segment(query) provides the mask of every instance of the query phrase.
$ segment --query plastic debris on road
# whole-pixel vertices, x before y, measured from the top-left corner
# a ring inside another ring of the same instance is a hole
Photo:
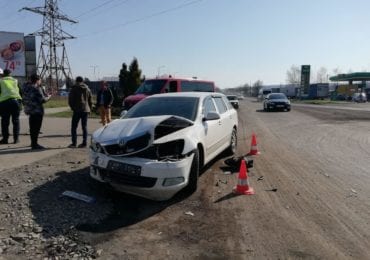
[[[96,201],[95,198],[77,192],[71,191],[64,191],[61,195],[62,198],[63,196],[73,198],[78,200],[83,201],[87,203],[92,203]]]
[[[192,211],[188,211],[184,213],[186,214],[184,215],[194,216],[194,213],[190,212]]]

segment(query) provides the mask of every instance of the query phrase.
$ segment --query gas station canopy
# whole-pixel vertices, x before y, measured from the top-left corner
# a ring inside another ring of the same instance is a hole
[[[354,72],[356,73],[340,74],[336,75],[329,78],[332,81],[350,81],[348,82],[357,81],[370,81],[370,72]]]

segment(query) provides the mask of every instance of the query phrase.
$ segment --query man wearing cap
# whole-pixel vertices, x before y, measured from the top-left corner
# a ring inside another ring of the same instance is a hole
[[[9,135],[9,131],[10,117],[12,118],[13,130],[13,139],[14,143],[19,143],[19,138],[20,126],[19,119],[21,108],[21,99],[20,91],[18,85],[18,81],[14,78],[10,76],[11,71],[6,68],[3,72],[2,78],[0,80],[0,107],[1,123],[2,139],[0,140],[0,144],[8,144]]]

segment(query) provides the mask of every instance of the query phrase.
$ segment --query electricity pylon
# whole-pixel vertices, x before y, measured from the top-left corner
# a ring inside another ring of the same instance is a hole
[[[43,15],[43,27],[30,35],[41,36],[41,42],[37,65],[37,69],[40,76],[46,84],[47,89],[54,93],[58,90],[65,84],[69,87],[72,81],[72,74],[65,47],[64,40],[75,39],[75,37],[62,30],[61,21],[69,22],[74,24],[78,22],[67,17],[59,11],[57,0],[45,0],[45,4],[44,7],[25,7],[20,9],[29,11]]]

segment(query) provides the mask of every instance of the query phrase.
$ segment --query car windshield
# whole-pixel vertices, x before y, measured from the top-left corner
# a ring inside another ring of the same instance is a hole
[[[148,95],[156,94],[160,93],[166,82],[166,80],[145,80],[140,86],[135,93],[136,94],[150,94]]]
[[[198,107],[199,99],[195,97],[156,97],[154,98],[149,98],[145,99],[130,109],[127,113],[123,118],[132,118],[152,116],[165,115],[171,115],[180,116],[188,119],[194,121],[196,116]]]
[[[237,97],[235,96],[227,96],[228,100],[237,100]]]
[[[271,94],[267,97],[270,99],[287,99],[285,95],[281,93],[277,93],[275,94]]]

